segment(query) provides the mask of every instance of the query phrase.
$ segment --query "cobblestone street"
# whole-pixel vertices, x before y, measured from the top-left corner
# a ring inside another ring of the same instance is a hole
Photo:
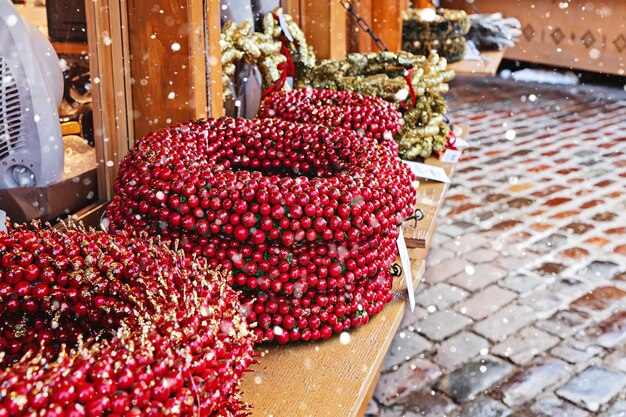
[[[622,417],[626,416],[626,100],[623,90],[541,86],[499,80],[458,80],[449,104],[453,121],[470,125],[469,148],[464,152],[442,210],[425,277],[416,296],[418,306],[412,314],[408,312],[387,357],[367,415],[371,416],[494,417]]]

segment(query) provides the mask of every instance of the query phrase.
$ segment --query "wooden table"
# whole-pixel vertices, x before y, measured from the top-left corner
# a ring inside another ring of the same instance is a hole
[[[242,384],[244,399],[253,405],[252,417],[350,417],[363,415],[373,394],[383,361],[405,312],[407,293],[403,275],[394,281],[394,299],[366,325],[350,331],[350,341],[344,344],[338,335],[322,342],[289,344],[282,346],[261,346],[259,351],[265,354],[253,368],[254,372],[247,374]],[[432,197],[428,215],[418,223],[423,242],[422,247],[409,248],[414,288],[419,284],[425,269],[425,261],[436,224],[436,215],[442,203],[447,184],[425,181],[421,181],[418,193]],[[454,166],[448,164],[442,164],[433,157],[427,163],[443,166],[450,177]],[[425,208],[421,196],[416,207]]]
[[[482,60],[462,60],[453,64],[449,64],[449,68],[454,70],[457,76],[485,77],[483,76],[494,77],[506,51],[484,51],[480,54],[486,59]]]
[[[420,185],[417,191],[417,199],[415,207],[423,212],[423,219],[420,221],[408,221],[403,224],[403,232],[406,244],[408,248],[420,248],[424,249],[430,247],[430,243],[435,232],[434,225],[441,207],[444,195],[448,188],[449,184],[430,181],[420,180]],[[450,177],[453,171],[453,166],[449,164],[443,163],[436,159],[431,157],[425,162],[429,164],[442,167]]]

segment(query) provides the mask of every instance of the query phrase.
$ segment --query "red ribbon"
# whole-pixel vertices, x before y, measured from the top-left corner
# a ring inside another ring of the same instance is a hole
[[[286,62],[278,65],[278,70],[282,72],[279,78],[274,84],[270,85],[267,89],[262,92],[262,98],[276,91],[281,90],[284,85],[286,81],[287,77],[295,77],[295,66],[286,44],[286,39],[283,33],[281,40],[281,48],[280,53],[286,57]],[[278,21],[278,16],[275,14],[273,14],[274,19]]]
[[[456,139],[457,141],[456,134],[451,130],[450,130],[447,136],[446,140],[447,140],[446,144],[446,148],[449,149],[454,150],[458,150],[458,149],[455,144],[456,144]]]
[[[408,88],[410,97],[411,97],[411,103],[409,107],[407,108],[406,104],[403,102],[400,103],[401,107],[406,110],[411,110],[415,107],[417,101],[417,97],[415,93],[411,78],[411,74],[412,74],[415,68],[410,68],[405,72],[404,77],[407,83]]]

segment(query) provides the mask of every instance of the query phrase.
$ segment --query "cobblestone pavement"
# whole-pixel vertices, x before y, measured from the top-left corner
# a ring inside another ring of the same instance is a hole
[[[537,86],[500,80],[459,81],[449,102],[454,122],[469,124],[471,148],[464,153],[442,211],[424,279],[417,296],[418,309],[406,316],[394,341],[368,411],[368,416],[497,417],[614,417],[626,417],[626,99],[623,91],[603,89]],[[607,100],[607,92],[619,97]]]

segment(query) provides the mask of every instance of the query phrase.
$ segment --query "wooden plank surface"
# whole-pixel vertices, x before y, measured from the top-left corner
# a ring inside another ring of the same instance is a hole
[[[462,60],[455,63],[449,64],[449,68],[454,70],[457,76],[485,77],[494,77],[503,58],[505,51],[484,51],[481,53],[485,60],[480,61],[468,60]]]
[[[420,185],[417,191],[417,196],[416,209],[420,209],[423,213],[423,219],[418,221],[409,220],[403,224],[403,231],[407,247],[412,248],[426,248],[434,235],[435,229],[434,224],[436,221],[443,198],[449,184],[439,182],[420,179]],[[453,165],[442,163],[432,156],[425,161],[427,164],[440,166],[445,170],[448,177],[451,177],[453,170]]]
[[[89,50],[88,45],[84,43],[72,42],[51,42],[53,47],[57,54],[74,55],[84,55],[88,54]]]

